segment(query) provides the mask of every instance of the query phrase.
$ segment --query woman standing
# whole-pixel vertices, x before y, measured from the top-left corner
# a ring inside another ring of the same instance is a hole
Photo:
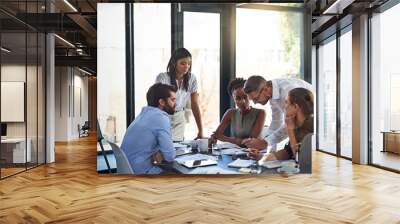
[[[185,122],[185,107],[190,97],[191,103],[191,107],[198,129],[198,133],[196,138],[203,138],[203,130],[200,111],[197,89],[198,87],[196,77],[191,72],[192,57],[189,51],[184,48],[179,48],[173,52],[167,66],[167,72],[159,74],[156,79],[156,83],[160,83],[172,85],[177,88],[176,97],[175,115],[171,115],[172,137],[173,141],[180,141],[184,140]]]

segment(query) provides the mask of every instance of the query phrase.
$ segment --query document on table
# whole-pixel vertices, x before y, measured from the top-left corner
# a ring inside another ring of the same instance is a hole
[[[216,145],[218,149],[224,149],[237,148],[241,148],[241,147],[235,144],[227,142],[222,142],[224,143],[220,143]]]
[[[222,155],[236,155],[245,154],[248,152],[245,152],[243,148],[229,148],[227,149],[222,149],[221,152]]]
[[[197,168],[195,169],[191,172],[188,174],[243,174],[243,173],[236,171],[224,169],[220,167],[216,166],[215,166],[210,169],[210,167],[204,168],[206,169],[201,168]]]
[[[188,146],[180,143],[173,143],[173,147],[176,148],[185,148]]]
[[[185,155],[178,157],[180,158],[175,158],[175,161],[181,164],[182,164],[186,161],[193,160],[219,160],[216,157],[208,155],[202,154],[195,154],[191,155]]]
[[[281,163],[281,161],[277,160],[273,160],[275,161],[259,161],[258,164],[262,166],[270,169],[277,168],[282,166]]]
[[[242,168],[250,167],[251,165],[255,164],[256,161],[254,160],[246,160],[238,159],[228,164],[229,167]]]

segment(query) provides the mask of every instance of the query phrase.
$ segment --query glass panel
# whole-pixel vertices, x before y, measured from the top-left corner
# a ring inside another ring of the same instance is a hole
[[[340,82],[340,104],[341,136],[341,155],[351,158],[352,156],[352,34],[351,30],[340,37],[340,61],[341,65]]]
[[[170,4],[161,3],[157,4],[136,3],[134,6],[134,46],[135,88],[135,115],[138,116],[142,109],[142,107],[147,106],[146,94],[149,87],[155,83],[156,77],[160,72],[165,72],[171,53],[171,8]]]
[[[300,78],[302,57],[301,52],[302,35],[303,27],[303,14],[295,12],[274,11],[254,9],[236,8],[236,77],[240,77],[247,78],[253,75],[259,75],[263,76],[268,80],[280,78]],[[266,110],[266,115],[265,124],[269,125],[272,119],[272,112],[268,102],[264,107],[260,104],[254,105],[252,101],[251,106]],[[281,148],[285,145],[285,140],[277,146]]]
[[[398,170],[400,170],[400,104],[398,98],[400,94],[400,65],[398,61],[398,53],[400,49],[398,42],[400,38],[400,33],[393,29],[400,20],[400,5],[397,5],[381,14],[377,14],[372,17],[372,72],[371,84],[372,92],[371,110],[372,130],[372,163]],[[385,134],[381,132],[390,132]]]
[[[39,32],[38,39],[38,95],[38,144],[37,148],[38,156],[38,164],[42,164],[45,163],[45,156],[46,151],[45,146],[45,85],[45,62],[46,58],[45,45],[45,35]]]
[[[38,72],[37,67],[38,59],[37,55],[38,51],[37,46],[38,37],[36,32],[28,32],[27,35],[27,80],[26,84],[27,92],[26,97],[27,109],[27,143],[28,155],[27,164],[28,168],[32,167],[37,165],[37,148],[38,144],[37,139],[38,126],[37,121],[38,109],[37,105],[38,103],[37,96],[38,91],[37,84],[38,76],[37,78]]]
[[[19,33],[1,33],[1,46],[3,50],[1,50],[1,107],[2,136],[1,145],[1,164],[2,168],[1,172],[2,178],[16,173],[25,170],[26,157],[30,160],[30,151],[26,152],[26,137],[25,108],[26,73],[26,35],[24,31]]]
[[[219,108],[220,102],[219,98],[220,92],[220,14],[214,13],[184,12],[184,47],[188,49],[192,55],[192,72],[196,77],[198,85],[199,101],[204,132],[204,136],[210,136],[215,129],[219,124],[220,118]],[[196,137],[198,132],[197,126],[190,108],[190,106],[187,106],[185,112],[187,121],[189,121],[185,128],[185,139],[192,139]]]
[[[126,120],[126,77],[125,34],[125,4],[113,3],[101,3],[97,5],[98,12],[97,22],[98,20],[97,29],[98,33],[97,43],[98,59],[97,57],[98,81],[98,117],[101,130],[105,138],[112,142],[121,142],[127,127]]]
[[[318,51],[318,63],[319,67],[318,76],[318,121],[318,145],[319,149],[336,154],[336,41],[335,39],[325,44],[319,46]]]
[[[301,70],[301,54],[300,49],[303,16],[302,13],[284,12],[250,9],[238,8],[236,12],[236,76],[246,78],[252,75],[264,75],[267,79],[282,78],[288,78],[292,77],[299,78]]]

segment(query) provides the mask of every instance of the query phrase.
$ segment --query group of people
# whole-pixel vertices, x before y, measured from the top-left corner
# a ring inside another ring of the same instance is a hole
[[[231,81],[228,87],[228,91],[235,103],[236,107],[226,111],[220,124],[210,138],[210,142],[222,141],[232,143],[249,149],[249,156],[258,160],[279,160],[292,159],[298,151],[300,143],[306,134],[313,132],[313,99],[312,86],[303,80],[297,79],[279,79],[267,80],[261,76],[252,76],[245,80],[241,78],[237,78]],[[185,121],[184,111],[189,99],[191,107],[198,129],[197,138],[204,138],[197,88],[197,81],[195,75],[191,73],[191,66],[192,56],[186,48],[178,48],[172,55],[167,66],[167,72],[159,74],[156,79],[156,83],[149,88],[146,96],[148,104],[128,127],[121,146],[136,174],[157,174],[169,172],[154,164],[164,161],[172,162],[176,156],[173,142],[184,140]],[[251,107],[250,100],[255,103],[266,105],[269,101],[272,112],[272,120],[265,134],[263,132],[266,115],[264,110]],[[273,146],[289,137],[289,141],[282,150],[273,150],[264,154],[259,152],[269,146]],[[231,136],[224,135],[224,130],[230,125]]]

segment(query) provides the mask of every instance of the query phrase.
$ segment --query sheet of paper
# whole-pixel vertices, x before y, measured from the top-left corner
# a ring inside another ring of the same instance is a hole
[[[188,146],[180,143],[173,143],[173,147],[176,148],[185,148]]]
[[[273,161],[267,161],[259,162],[259,165],[263,166],[267,168],[271,169],[279,167],[281,167],[281,161],[277,160]]]
[[[246,152],[241,148],[230,148],[226,149],[222,149],[221,151],[221,154],[226,155],[237,155],[244,154],[248,153]]]
[[[197,168],[193,170],[190,174],[242,174],[241,172],[224,169],[220,167],[216,166],[214,166],[211,170],[208,166],[206,169],[201,168]]]
[[[202,154],[192,154],[190,155],[185,155],[178,157],[180,158],[175,158],[175,161],[181,164],[183,164],[184,161],[193,160],[217,160],[219,159],[214,156]]]
[[[246,160],[238,159],[228,164],[229,167],[234,167],[238,168],[249,167],[255,163],[257,161],[253,160]]]
[[[224,149],[235,148],[239,148],[241,147],[237,145],[232,143],[226,142],[221,142],[223,143],[219,143],[216,145],[218,149]]]

